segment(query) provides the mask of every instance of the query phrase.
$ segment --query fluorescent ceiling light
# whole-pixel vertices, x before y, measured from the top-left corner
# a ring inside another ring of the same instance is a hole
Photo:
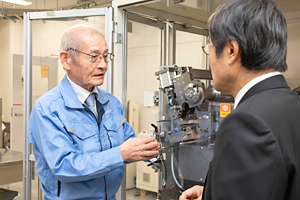
[[[25,6],[33,4],[31,3],[33,2],[29,2],[22,0],[2,0],[2,1],[15,4],[24,5]]]

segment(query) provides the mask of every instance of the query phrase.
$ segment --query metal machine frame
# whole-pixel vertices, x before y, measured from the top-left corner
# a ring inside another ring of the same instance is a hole
[[[159,105],[160,111],[154,136],[159,141],[161,146],[159,155],[157,159],[153,161],[153,168],[161,170],[161,181],[157,199],[164,200],[178,199],[182,191],[196,185],[203,185],[205,180],[208,167],[213,155],[216,133],[220,124],[230,111],[233,106],[233,100],[232,96],[216,91],[211,84],[207,88],[201,80],[206,79],[212,79],[210,71],[206,70],[194,69],[191,67],[179,67],[175,65],[169,66],[161,66],[161,69],[155,73],[160,82],[160,90]],[[227,108],[225,114],[220,108]]]
[[[28,125],[30,113],[32,109],[32,43],[32,20],[42,20],[62,18],[81,17],[101,16],[105,16],[105,38],[107,42],[108,48],[110,52],[113,52],[113,34],[114,30],[113,17],[113,7],[109,7],[105,8],[100,8],[77,10],[56,11],[40,12],[34,12],[24,13],[23,18],[24,16],[24,128],[23,126],[24,134],[24,140],[23,163],[23,200],[31,200],[31,188],[32,172],[34,157],[32,153],[32,148],[27,138],[28,132]],[[108,92],[112,92],[112,62],[108,63],[108,68],[106,82],[106,88],[105,88]]]

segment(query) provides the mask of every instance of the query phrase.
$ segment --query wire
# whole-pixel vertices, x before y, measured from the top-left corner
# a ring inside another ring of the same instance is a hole
[[[171,169],[173,178],[176,184],[180,189],[184,191],[185,190],[178,182],[175,175],[174,170],[174,160],[173,156],[174,158],[173,150],[172,148],[171,155]]]

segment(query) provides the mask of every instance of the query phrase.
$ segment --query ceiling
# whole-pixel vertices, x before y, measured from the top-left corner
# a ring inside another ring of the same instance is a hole
[[[18,9],[31,10],[29,11],[36,10],[59,10],[64,9],[85,8],[89,8],[86,6],[93,7],[98,7],[102,6],[103,7],[108,5],[109,7],[111,4],[112,0],[25,0],[28,2],[32,2],[32,4],[27,6],[23,6],[5,2],[0,1],[0,8],[9,9]]]
[[[18,16],[22,16],[23,12],[29,11],[30,12],[48,10],[61,10],[81,8],[85,8],[102,7],[111,6],[112,0],[25,0],[33,4],[26,6],[17,5],[9,3],[0,1],[0,13],[4,13],[12,17]],[[300,12],[300,0],[274,0],[284,13]],[[182,5],[187,7],[191,5],[196,4],[206,6],[205,2],[210,0],[186,0]],[[225,0],[212,0],[216,6]],[[158,0],[158,2],[160,1],[162,0]]]
[[[75,7],[81,5],[92,4],[94,1],[94,5],[98,7],[101,5],[111,3],[112,0],[59,0],[25,0],[28,2],[32,2],[32,4],[28,6],[22,6],[0,1],[0,5],[1,9],[3,3],[3,8],[10,9],[25,9],[50,10],[58,10],[64,8],[70,8]],[[282,10],[284,12],[291,12],[300,11],[300,1],[298,0],[274,0]],[[189,2],[193,2],[197,1],[202,3],[204,1],[202,0],[185,0],[186,1],[182,4],[186,4],[188,7]]]

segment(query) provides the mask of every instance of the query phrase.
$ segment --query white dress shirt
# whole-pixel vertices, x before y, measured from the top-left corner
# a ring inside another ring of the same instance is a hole
[[[266,79],[276,75],[280,75],[281,73],[277,71],[273,72],[270,72],[257,77],[248,82],[238,93],[236,96],[234,104],[234,109],[236,108],[240,101],[243,97],[253,86]]]
[[[81,103],[87,106],[88,106],[85,102],[87,98],[91,93],[95,93],[96,97],[97,98],[94,100],[98,99],[99,94],[97,88],[94,86],[93,90],[91,92],[78,85],[75,83],[67,76],[68,79],[77,96]],[[97,113],[96,102],[93,103],[95,103],[95,109]]]

